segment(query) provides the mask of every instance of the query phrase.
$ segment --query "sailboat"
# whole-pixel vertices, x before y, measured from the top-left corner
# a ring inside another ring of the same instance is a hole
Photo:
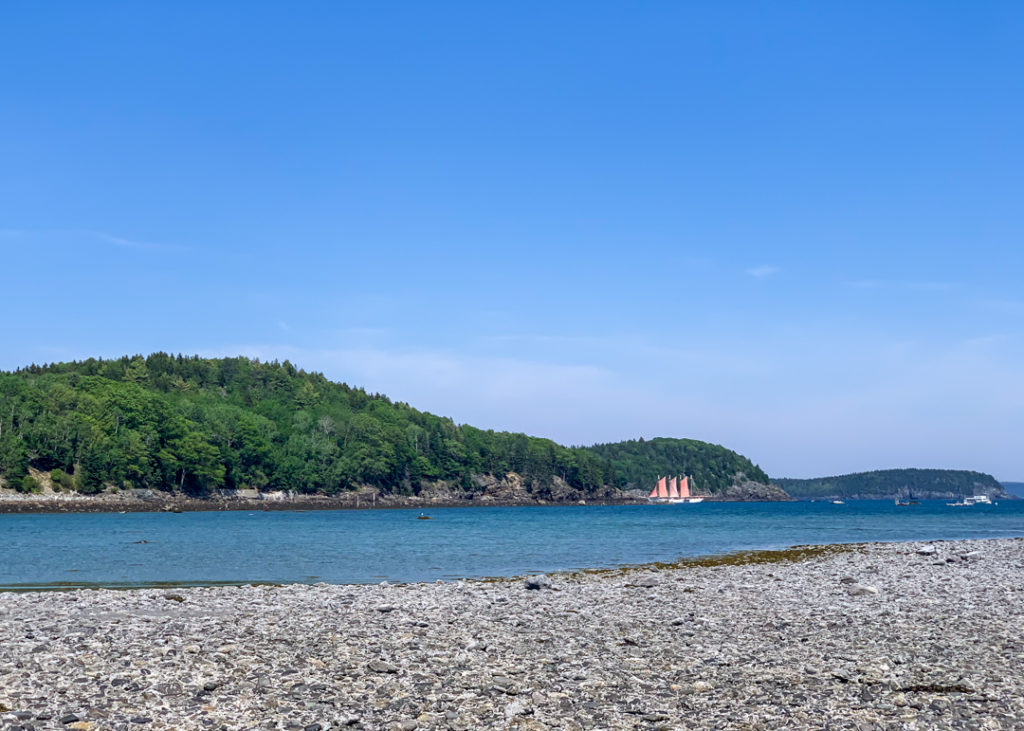
[[[661,504],[686,504],[703,502],[705,496],[691,494],[689,475],[681,477],[660,477],[648,497],[649,502]]]

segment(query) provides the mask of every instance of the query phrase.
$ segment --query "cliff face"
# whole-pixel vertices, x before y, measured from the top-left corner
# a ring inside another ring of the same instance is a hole
[[[584,500],[630,501],[632,496],[624,492],[608,486],[585,491],[572,487],[559,476],[552,476],[547,484],[528,479],[514,471],[501,476],[483,474],[473,475],[472,486],[469,490],[442,480],[425,485],[418,491],[418,498],[447,502],[465,501],[503,503],[535,503],[539,501],[558,503],[572,503]]]
[[[766,484],[746,480],[732,485],[713,498],[717,500],[746,502],[747,501],[789,501],[793,499],[786,491],[774,484]]]

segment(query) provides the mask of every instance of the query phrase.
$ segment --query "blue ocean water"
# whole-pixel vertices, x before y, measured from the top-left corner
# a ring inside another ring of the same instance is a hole
[[[924,501],[921,506],[899,507],[884,501],[849,501],[842,506],[819,502],[670,505],[453,508],[427,510],[432,520],[417,520],[420,510],[252,512],[0,515],[0,589],[87,586],[121,587],[269,582],[278,583],[307,582],[358,583],[431,581],[617,566],[752,549],[776,548],[805,544],[1024,536],[1024,501],[1006,501],[994,506],[948,507],[943,501]]]

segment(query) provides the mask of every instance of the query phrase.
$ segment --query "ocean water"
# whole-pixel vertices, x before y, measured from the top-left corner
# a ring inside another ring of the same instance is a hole
[[[850,501],[843,505],[824,503],[707,503],[692,505],[585,506],[429,509],[430,520],[418,520],[419,510],[339,511],[0,515],[0,589],[94,586],[114,587],[301,582],[360,583],[433,581],[627,565],[736,551],[810,544],[1024,536],[1024,501],[1005,501],[995,506],[949,507],[942,501],[924,501],[921,506],[898,507],[887,501]]]

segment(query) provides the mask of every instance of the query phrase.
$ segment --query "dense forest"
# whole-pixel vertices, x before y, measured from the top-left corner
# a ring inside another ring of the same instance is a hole
[[[294,367],[290,362],[265,362],[244,358],[209,359],[158,354],[37,366],[0,373],[0,475],[6,486],[28,492],[39,489],[28,468],[48,472],[55,487],[89,493],[109,488],[144,488],[198,495],[220,488],[254,488],[330,495],[368,485],[394,494],[417,494],[423,485],[443,481],[469,492],[480,488],[476,475],[521,474],[533,495],[543,498],[557,477],[581,492],[648,484],[656,473],[693,473],[703,489],[726,487],[736,470],[767,480],[749,461],[721,447],[688,440],[662,439],[588,448],[562,446],[550,440],[514,433],[486,431],[454,422]]]
[[[918,498],[950,498],[981,493],[1003,495],[1003,487],[990,475],[972,471],[925,469],[892,469],[812,479],[793,479],[785,478],[772,480],[795,498],[839,498],[884,499],[913,497]]]
[[[634,440],[616,443],[595,445],[589,449],[601,458],[610,461],[625,488],[649,488],[659,476],[682,475],[681,465],[685,465],[695,491],[702,494],[719,492],[743,477],[755,482],[767,484],[769,480],[767,475],[747,458],[720,446],[689,439],[654,438],[649,440]]]

